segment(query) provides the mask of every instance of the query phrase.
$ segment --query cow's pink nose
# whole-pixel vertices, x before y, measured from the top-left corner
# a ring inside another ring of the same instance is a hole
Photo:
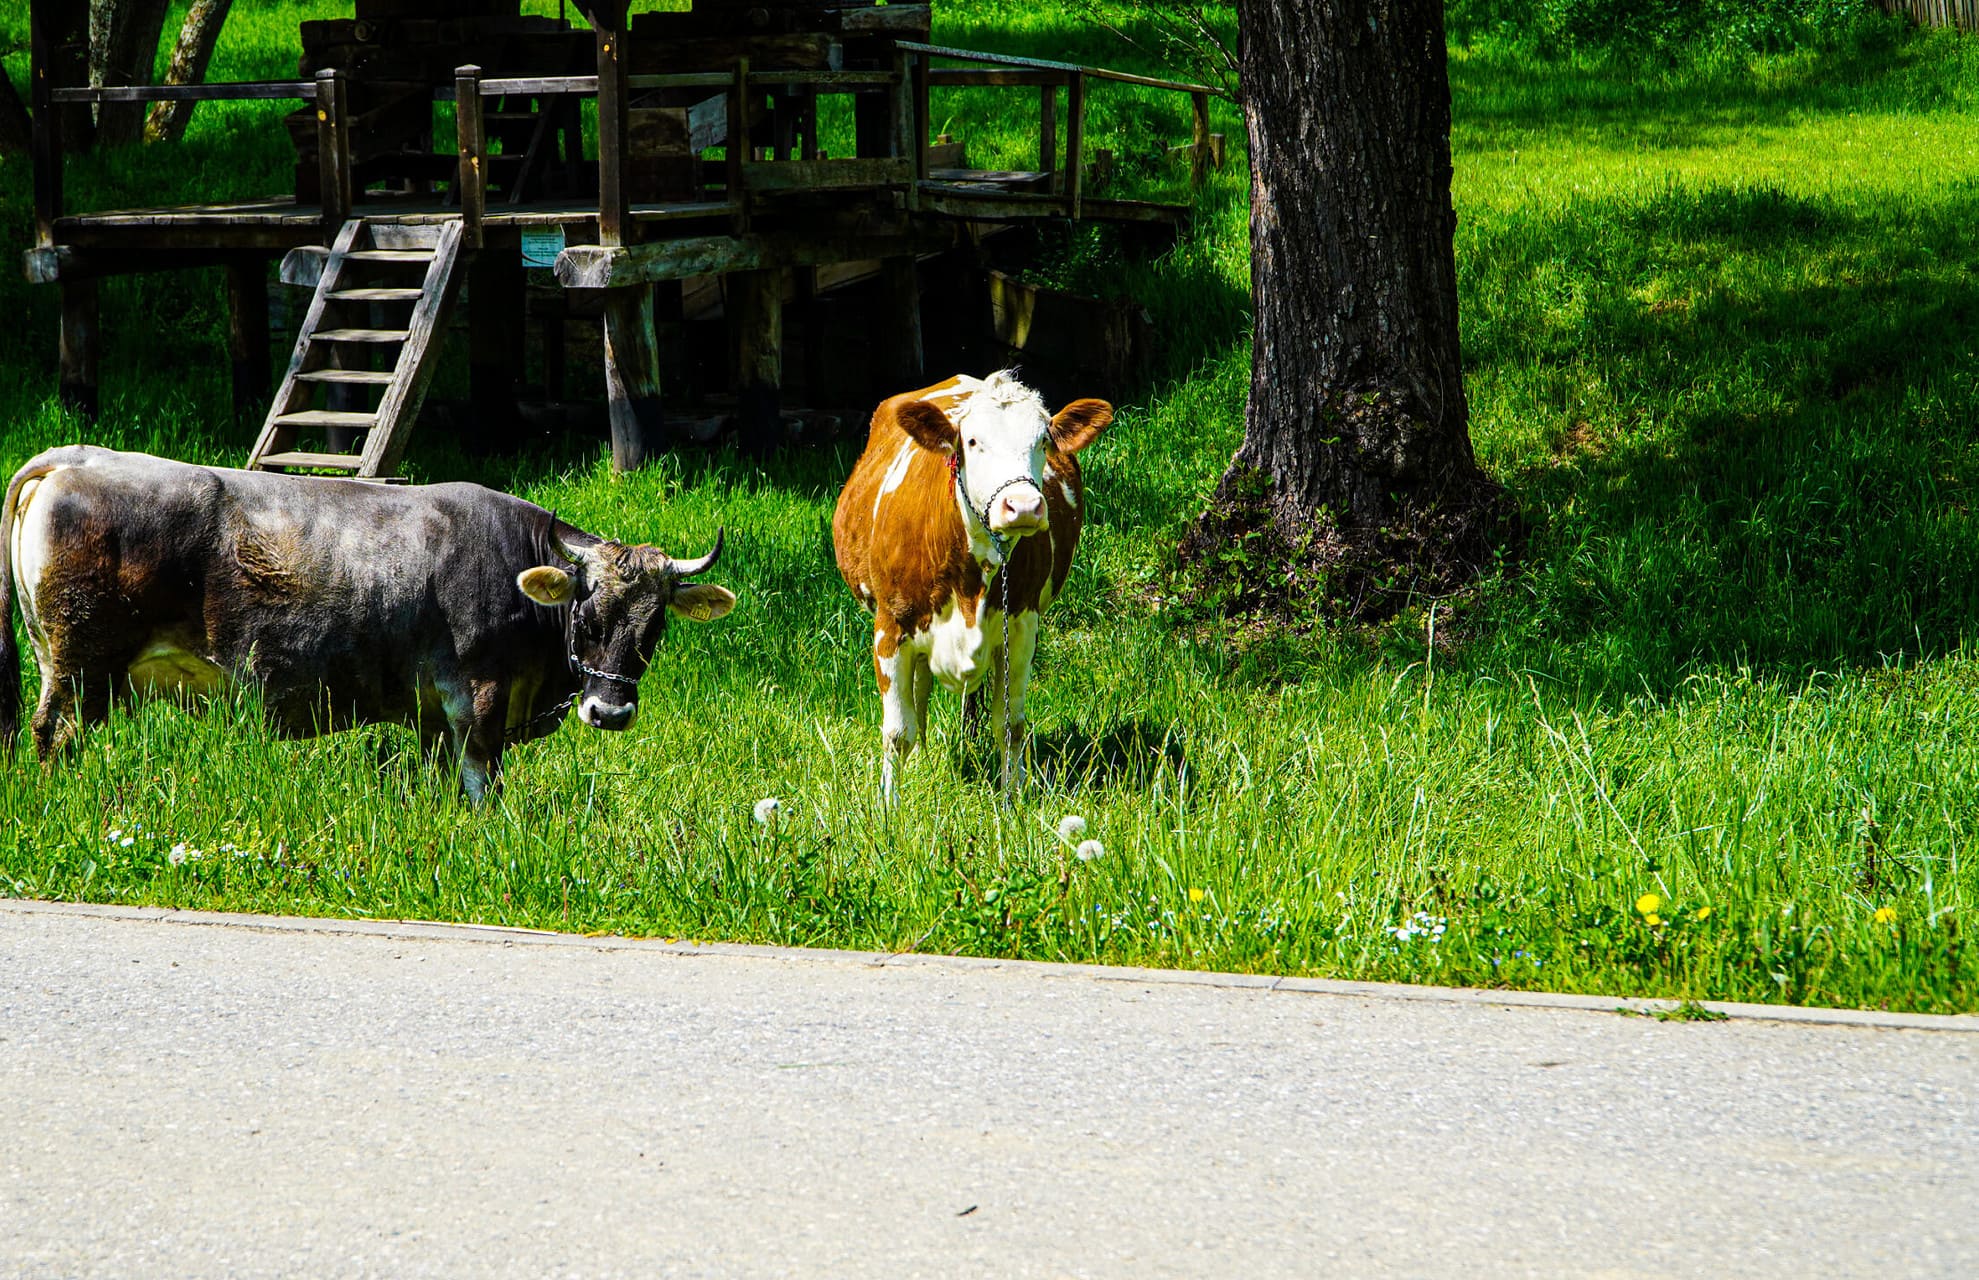
[[[999,533],[1032,532],[1043,529],[1047,523],[1046,505],[1042,493],[1035,489],[1007,491],[999,497],[991,514],[991,527]]]

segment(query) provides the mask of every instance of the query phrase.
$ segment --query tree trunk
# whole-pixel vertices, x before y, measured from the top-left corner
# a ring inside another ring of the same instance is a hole
[[[1274,526],[1283,548],[1331,545],[1338,552],[1407,557],[1404,548],[1374,545],[1404,526],[1470,509],[1489,486],[1476,467],[1470,444],[1459,348],[1443,0],[1241,0],[1243,91],[1251,154],[1254,351],[1245,436],[1218,493],[1225,529],[1238,504],[1254,508],[1253,524]],[[1215,509],[1196,536],[1214,535]]]
[[[203,83],[208,66],[233,0],[191,0],[164,81],[172,86]],[[184,136],[195,102],[159,102],[152,104],[145,126],[145,142],[178,141]]]
[[[159,41],[169,5],[167,0],[90,0],[90,82],[92,86],[146,85],[152,83]],[[97,141],[99,146],[112,147],[130,145],[141,140],[145,114],[144,103],[104,103],[99,107]]]

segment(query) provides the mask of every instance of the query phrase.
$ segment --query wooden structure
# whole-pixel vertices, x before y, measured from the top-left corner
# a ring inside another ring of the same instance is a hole
[[[614,464],[632,469],[665,444],[654,292],[697,277],[720,279],[737,421],[744,447],[764,451],[781,440],[782,312],[786,297],[809,298],[837,265],[869,262],[889,305],[876,329],[878,391],[913,385],[923,376],[917,262],[1001,225],[1063,219],[1174,225],[1183,206],[1106,198],[1087,189],[1086,96],[1096,83],[1123,82],[1190,95],[1195,133],[1184,146],[1197,182],[1221,148],[1209,132],[1208,88],[1066,64],[930,45],[930,8],[865,0],[695,0],[689,12],[629,12],[629,0],[574,0],[592,29],[520,15],[518,0],[355,0],[352,18],[303,24],[297,81],[94,88],[78,83],[76,0],[31,0],[36,246],[26,255],[29,277],[62,290],[61,391],[70,403],[92,413],[97,387],[96,281],[107,274],[221,264],[228,270],[236,412],[253,413],[268,398],[267,263],[281,255],[283,280],[315,287],[292,360],[270,404],[250,465],[387,478],[404,449],[457,291],[465,283],[472,401],[486,430],[512,414],[523,345],[524,251],[552,254],[556,281],[599,313]],[[288,120],[298,159],[294,192],[261,200],[110,212],[69,210],[63,201],[63,114],[106,101],[299,100]],[[957,86],[1004,86],[1037,95],[1039,167],[1018,173],[964,170],[930,138],[931,93]],[[829,155],[824,106],[848,97],[850,127]],[[452,149],[435,150],[450,105]]]
[[[1880,0],[1881,7],[1887,12],[1905,14],[1920,26],[1950,26],[1966,32],[1979,32],[1979,0]]]

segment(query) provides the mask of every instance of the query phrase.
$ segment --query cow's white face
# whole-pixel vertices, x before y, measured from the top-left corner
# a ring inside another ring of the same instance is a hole
[[[541,606],[570,608],[567,637],[574,672],[583,686],[577,714],[585,723],[604,730],[630,729],[638,711],[638,684],[663,635],[669,613],[704,622],[727,615],[737,598],[723,586],[682,582],[683,578],[710,568],[721,553],[720,537],[713,553],[693,563],[676,562],[654,547],[603,543],[576,552],[556,544],[569,568],[544,565],[526,570],[516,578],[520,591]]]
[[[901,424],[919,443],[955,458],[958,496],[974,518],[1002,537],[1016,538],[1047,529],[1051,518],[1044,488],[1051,479],[1048,455],[1054,445],[1065,454],[1074,454],[1091,442],[1112,418],[1111,406],[1096,400],[1078,400],[1055,416],[1047,415],[1040,395],[1004,370],[982,380],[964,378],[935,398],[954,401],[947,414],[929,400],[911,405]]]

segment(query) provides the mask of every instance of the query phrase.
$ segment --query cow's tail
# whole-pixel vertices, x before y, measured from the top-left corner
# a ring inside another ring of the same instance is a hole
[[[9,754],[19,734],[22,701],[20,658],[14,623],[14,578],[12,562],[13,531],[17,519],[19,494],[25,482],[46,473],[51,468],[28,466],[17,473],[5,489],[4,503],[0,503],[0,754]]]

